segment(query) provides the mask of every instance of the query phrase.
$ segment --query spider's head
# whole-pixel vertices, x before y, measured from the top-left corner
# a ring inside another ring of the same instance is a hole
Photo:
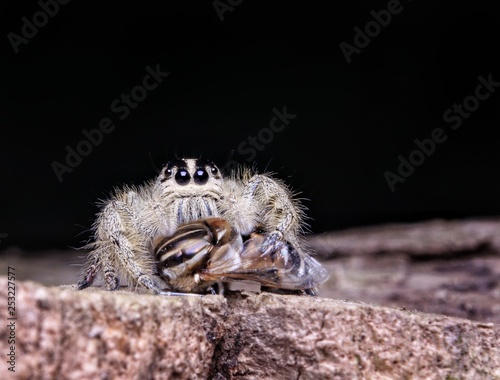
[[[220,171],[212,161],[204,159],[199,159],[187,158],[168,162],[163,168],[158,178],[159,182],[164,189],[168,188],[170,191],[175,189],[176,193],[188,195],[196,194],[207,191],[215,191],[219,193],[222,181],[222,175]]]

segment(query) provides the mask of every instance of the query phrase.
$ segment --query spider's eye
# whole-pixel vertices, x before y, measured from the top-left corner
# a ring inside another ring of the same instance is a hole
[[[194,182],[197,184],[201,185],[205,184],[208,180],[209,177],[208,174],[205,169],[201,168],[197,169],[194,175]]]
[[[212,174],[214,175],[217,174],[218,170],[216,167],[211,167],[211,169],[210,169]]]
[[[165,174],[165,179],[169,179],[171,177],[172,173],[172,169],[168,168],[166,170],[165,168],[164,176]]]
[[[175,178],[176,182],[180,185],[186,185],[190,180],[190,176],[189,172],[185,169],[179,169],[175,176]]]

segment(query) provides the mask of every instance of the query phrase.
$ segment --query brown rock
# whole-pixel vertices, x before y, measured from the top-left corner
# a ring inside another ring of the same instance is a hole
[[[384,253],[402,253],[418,256],[454,255],[458,253],[468,253],[487,249],[500,251],[500,220],[494,219],[446,220],[438,219],[418,223],[398,224],[391,224],[375,226],[361,227],[315,235],[309,238],[309,244],[319,256],[325,258],[346,255],[372,255]]]
[[[408,224],[391,224],[350,229],[312,236],[309,242],[332,275],[332,279],[323,286],[320,293],[322,297],[349,299],[393,307],[403,307],[430,313],[436,313],[485,322],[500,323],[500,219],[435,220]]]
[[[445,379],[459,378],[490,379],[500,378],[500,329],[498,325],[473,322],[468,320],[406,311],[367,304],[312,297],[268,294],[231,293],[227,296],[183,297],[167,297],[138,294],[124,291],[112,292],[96,290],[75,291],[73,287],[45,287],[37,283],[17,281],[16,286],[16,322],[15,335],[16,369],[15,378],[22,379],[213,379],[300,379],[407,378]],[[6,358],[8,330],[5,322],[0,329],[0,351]],[[7,281],[3,276],[0,280],[1,299],[7,300]],[[0,367],[1,378],[8,378],[7,362],[2,359]],[[6,321],[6,306],[1,311],[2,321]]]

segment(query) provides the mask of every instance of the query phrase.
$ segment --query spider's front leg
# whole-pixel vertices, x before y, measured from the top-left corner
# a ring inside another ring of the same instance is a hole
[[[255,175],[249,179],[245,189],[245,196],[252,198],[257,205],[257,209],[260,210],[260,218],[266,230],[267,234],[260,248],[261,252],[265,253],[276,252],[280,250],[285,242],[292,244],[297,250],[302,250],[299,236],[304,226],[304,217],[303,208],[293,196],[289,188],[281,181],[266,175]]]
[[[95,231],[95,241],[88,246],[93,249],[89,254],[89,262],[83,278],[78,284],[78,288],[82,289],[91,285],[97,273],[103,275],[108,290],[116,290],[119,284],[118,274],[123,275],[130,285],[139,285],[156,294],[160,293],[161,289],[154,280],[152,259],[148,245],[151,238],[137,226],[141,224],[141,216],[135,211],[134,202],[138,203],[137,193],[130,191],[118,193],[116,197],[107,203],[99,214],[94,227]]]

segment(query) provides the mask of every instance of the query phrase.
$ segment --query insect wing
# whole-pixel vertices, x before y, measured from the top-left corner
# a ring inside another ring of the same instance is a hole
[[[329,279],[329,272],[315,259],[309,255],[303,254],[302,257],[304,270],[301,269],[296,271],[290,270],[282,280],[281,287],[285,289],[310,289],[318,287]],[[301,284],[300,288],[297,287],[297,284]]]
[[[313,258],[305,254],[299,254],[291,245],[286,244],[278,251],[262,253],[260,247],[264,239],[262,235],[252,234],[251,238],[243,243],[241,238],[237,239],[230,243],[214,249],[206,268],[201,273],[202,278],[209,281],[238,282],[245,282],[258,283],[266,287],[294,290],[301,290],[314,288],[328,280],[328,272]]]

